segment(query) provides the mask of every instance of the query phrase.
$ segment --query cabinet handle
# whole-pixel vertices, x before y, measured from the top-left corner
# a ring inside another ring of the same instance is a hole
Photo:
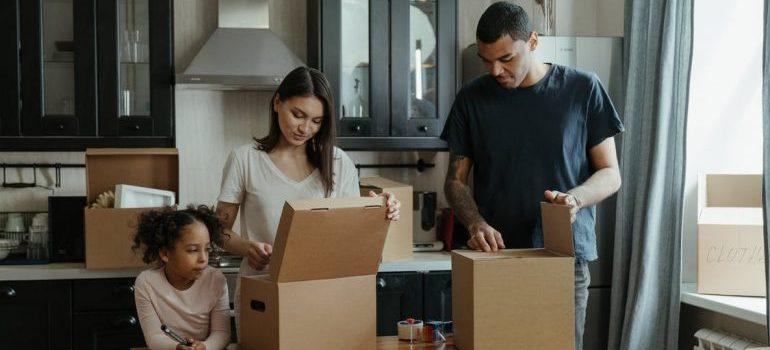
[[[119,295],[124,294],[128,294],[133,295],[135,290],[134,286],[132,285],[122,285],[118,286],[115,286],[113,290],[114,294],[118,294]]]
[[[113,325],[116,327],[121,328],[127,328],[136,326],[138,324],[138,320],[134,316],[130,315],[128,316],[120,316],[113,321]]]
[[[428,132],[429,129],[428,126],[422,125],[424,126],[421,126],[417,129],[421,132]]]
[[[380,288],[385,288],[386,286],[387,285],[385,280],[383,279],[385,278],[378,278],[377,281],[377,287]]]
[[[16,291],[11,287],[2,287],[4,288],[0,288],[0,295],[5,298],[11,298],[16,296]]]

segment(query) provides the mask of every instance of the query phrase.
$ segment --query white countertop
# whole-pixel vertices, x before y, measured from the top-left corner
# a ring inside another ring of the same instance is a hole
[[[0,265],[0,281],[41,280],[76,279],[119,278],[136,277],[145,268],[86,270],[84,263],[54,263],[39,265]],[[424,271],[451,271],[451,258],[449,252],[416,252],[412,259],[402,261],[386,262],[380,265],[379,272]],[[220,269],[225,273],[238,273],[238,268],[231,267]]]
[[[683,283],[681,293],[681,302],[708,310],[727,315],[762,325],[767,325],[766,314],[766,298],[758,297],[748,297],[730,296],[697,294],[696,283]]]

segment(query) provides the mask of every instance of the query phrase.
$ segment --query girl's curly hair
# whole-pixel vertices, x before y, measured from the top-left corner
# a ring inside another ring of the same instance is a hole
[[[160,262],[160,251],[165,250],[172,250],[176,242],[180,237],[183,229],[197,221],[205,225],[208,230],[211,243],[221,246],[224,234],[222,223],[210,207],[203,205],[195,206],[190,204],[186,209],[180,210],[171,207],[143,212],[139,217],[137,230],[133,240],[132,250],[136,252],[141,249],[143,256],[142,260],[147,264]]]

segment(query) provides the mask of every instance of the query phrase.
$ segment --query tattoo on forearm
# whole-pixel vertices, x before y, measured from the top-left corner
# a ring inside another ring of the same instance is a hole
[[[455,212],[458,218],[466,227],[482,218],[474,199],[469,185],[458,178],[457,170],[466,157],[460,155],[450,154],[449,168],[447,174],[444,190],[448,201]]]

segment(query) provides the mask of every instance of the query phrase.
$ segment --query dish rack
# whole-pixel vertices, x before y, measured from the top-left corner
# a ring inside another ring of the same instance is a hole
[[[33,217],[37,214],[46,212],[0,212],[0,238],[12,240],[18,242],[16,248],[10,251],[9,255],[4,259],[0,260],[0,265],[18,265],[41,264],[49,263],[49,230],[47,222],[45,228],[34,228],[32,225]],[[25,230],[22,232],[5,232],[7,218],[10,213],[19,213],[23,216]],[[35,230],[35,234],[29,234]],[[32,235],[32,241],[29,240]],[[45,231],[38,231],[41,229]]]

